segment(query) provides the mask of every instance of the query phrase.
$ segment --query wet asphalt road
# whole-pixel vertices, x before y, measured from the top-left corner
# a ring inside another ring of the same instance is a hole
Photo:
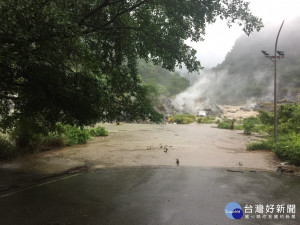
[[[220,169],[192,167],[134,167],[132,168],[118,168],[102,169],[33,187],[7,196],[0,197],[0,224],[7,225],[29,224],[36,225],[51,225],[74,224],[82,225],[93,224],[139,225],[146,224],[157,225],[161,224],[184,225],[194,225],[201,224],[205,225],[250,224],[300,224],[300,176],[266,172],[260,172],[252,173],[246,170],[242,173],[230,172],[225,169]],[[224,208],[226,204],[233,201],[237,202],[243,207],[247,204],[264,204],[296,204],[296,219],[253,219],[229,220],[224,213]]]

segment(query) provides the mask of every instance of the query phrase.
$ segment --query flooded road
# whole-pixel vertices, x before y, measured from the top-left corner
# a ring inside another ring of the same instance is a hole
[[[111,134],[107,137],[95,138],[87,144],[39,153],[7,162],[0,163],[0,224],[44,225],[87,224],[123,225],[148,224],[154,225],[165,224],[176,225],[215,224],[219,225],[240,224],[264,224],[268,225],[279,224],[295,225],[300,223],[299,218],[300,213],[296,213],[295,218],[275,220],[269,219],[262,221],[254,219],[229,220],[224,213],[225,204],[234,201],[242,206],[260,204],[296,204],[297,211],[300,205],[300,176],[275,172],[278,164],[272,152],[247,152],[244,144],[256,137],[243,135],[241,131],[215,129],[212,125],[193,124],[189,125],[176,125],[130,124],[120,125],[104,124]],[[75,167],[88,169],[87,173],[73,173]],[[180,161],[176,166],[176,159]]]
[[[128,124],[122,125],[104,124],[109,132],[109,137],[99,137],[92,140],[87,144],[39,153],[23,158],[6,163],[1,163],[0,168],[10,170],[19,170],[37,173],[49,174],[61,172],[73,167],[87,165],[91,168],[95,168],[127,166],[176,166],[176,159],[178,158],[181,166],[217,167],[228,168],[236,167],[241,168],[249,168],[263,170],[276,170],[277,166],[274,155],[270,152],[258,151],[252,152],[246,151],[246,143],[254,137],[242,135],[242,131],[236,131],[219,129],[212,127],[215,125],[201,124],[180,125],[168,124],[164,125],[144,124]],[[165,145],[169,149],[164,153]]]

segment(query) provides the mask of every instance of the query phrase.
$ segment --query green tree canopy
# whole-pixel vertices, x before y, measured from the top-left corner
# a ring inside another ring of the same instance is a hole
[[[1,0],[0,5],[0,125],[3,129],[15,126],[19,122],[23,120],[30,120],[38,126],[50,127],[57,121],[81,125],[91,124],[99,121],[146,119],[157,120],[161,117],[151,106],[146,89],[142,86],[137,74],[137,59],[150,60],[166,69],[171,70],[184,63],[189,71],[199,70],[201,66],[195,57],[196,51],[185,44],[185,40],[201,41],[205,33],[205,27],[207,23],[213,23],[219,17],[227,20],[229,25],[236,22],[241,25],[247,34],[262,26],[261,20],[253,16],[248,8],[248,3],[240,0],[88,0]]]

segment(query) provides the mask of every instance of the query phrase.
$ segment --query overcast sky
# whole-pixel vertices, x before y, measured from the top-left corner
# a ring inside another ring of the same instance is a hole
[[[230,28],[228,28],[225,21],[219,20],[214,24],[208,25],[207,28],[204,42],[190,44],[198,51],[197,56],[201,63],[205,68],[209,68],[215,66],[223,61],[228,51],[230,51],[235,41],[239,36],[243,34],[242,28],[238,26],[234,26]],[[300,16],[300,0],[248,0],[250,3],[249,7],[255,16],[262,18],[263,22],[266,28],[270,24],[280,27],[282,21],[285,20],[285,26],[288,26],[288,23],[294,18]],[[283,28],[282,32],[284,32],[284,27]]]

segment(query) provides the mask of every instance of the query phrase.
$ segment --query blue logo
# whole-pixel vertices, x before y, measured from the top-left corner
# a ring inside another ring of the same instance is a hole
[[[241,219],[243,216],[243,212],[241,207],[238,203],[234,202],[232,202],[228,203],[225,207],[225,215],[230,219]]]

